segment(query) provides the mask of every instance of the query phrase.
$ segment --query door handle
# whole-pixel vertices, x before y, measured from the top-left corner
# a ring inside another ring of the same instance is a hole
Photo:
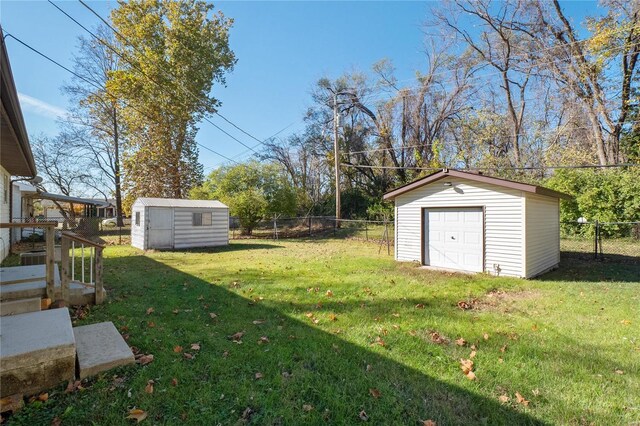
[[[452,238],[450,239],[455,240],[455,237],[453,236],[450,237]]]

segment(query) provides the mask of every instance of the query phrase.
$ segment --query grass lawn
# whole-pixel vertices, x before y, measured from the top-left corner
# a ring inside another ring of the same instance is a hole
[[[563,268],[534,281],[425,271],[412,264],[396,263],[373,243],[338,240],[283,241],[247,240],[216,250],[146,253],[124,246],[106,248],[105,273],[109,294],[108,303],[94,308],[77,325],[111,320],[141,353],[155,355],[152,363],[113,370],[83,384],[81,390],[65,394],[65,385],[49,393],[47,402],[32,402],[9,422],[16,424],[48,424],[56,417],[64,424],[128,424],[127,412],[134,407],[148,412],[146,424],[360,424],[398,424],[417,425],[428,419],[443,424],[636,424],[640,418],[640,264],[610,265],[586,263]],[[465,377],[459,360],[472,359],[476,381]],[[144,390],[153,379],[153,394]],[[472,309],[457,307],[464,300]],[[455,340],[462,338],[467,342],[461,347]],[[600,281],[611,276],[616,281]]]

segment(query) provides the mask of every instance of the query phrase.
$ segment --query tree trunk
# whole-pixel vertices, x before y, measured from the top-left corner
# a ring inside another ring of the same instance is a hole
[[[122,195],[121,186],[120,165],[119,139],[117,115],[115,107],[112,113],[114,136],[114,176],[115,196],[116,208],[117,226],[120,227],[124,226],[122,206]]]

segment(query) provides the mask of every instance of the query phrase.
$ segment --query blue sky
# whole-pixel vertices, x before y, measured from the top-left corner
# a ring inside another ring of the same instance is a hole
[[[215,86],[212,93],[222,101],[221,113],[257,138],[265,139],[285,128],[280,137],[302,128],[302,117],[310,102],[309,93],[315,81],[324,76],[336,77],[347,71],[369,71],[372,64],[383,58],[389,58],[396,66],[398,79],[411,83],[416,71],[425,68],[423,24],[433,3],[414,2],[216,2],[216,8],[235,20],[231,35],[231,46],[239,60],[233,72],[227,76],[227,87]],[[28,129],[31,135],[57,133],[56,117],[63,114],[69,104],[60,91],[61,85],[71,77],[67,72],[46,61],[9,38],[7,46]],[[69,67],[79,36],[91,37],[46,1],[1,1],[0,16],[3,29]],[[247,150],[243,147],[204,121],[196,138],[199,142],[229,157],[234,157]],[[58,5],[86,26],[94,27],[99,20],[76,1],[61,1]],[[578,23],[587,15],[597,12],[596,2],[563,2],[568,14]],[[248,145],[256,145],[255,141],[235,129],[218,117],[211,120]],[[200,159],[207,170],[226,161],[201,148]],[[88,2],[102,17],[107,17],[110,9],[116,5],[115,1]]]

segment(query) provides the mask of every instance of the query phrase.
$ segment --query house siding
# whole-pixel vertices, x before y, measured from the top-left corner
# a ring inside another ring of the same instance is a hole
[[[559,204],[557,199],[529,194],[525,197],[526,215],[526,277],[530,278],[557,266],[560,260],[560,255]]]
[[[174,208],[174,248],[178,249],[185,248],[214,246],[227,245],[229,241],[228,228],[229,230],[228,215],[228,209],[224,208]],[[212,226],[193,226],[192,221],[192,213],[212,212]]]
[[[146,207],[141,205],[136,205],[135,202],[132,207],[131,224],[131,246],[144,250],[147,248],[146,239]],[[135,220],[136,212],[140,212],[140,225],[136,226]]]
[[[10,222],[9,193],[10,175],[6,169],[0,166],[0,222],[5,223]],[[5,259],[8,255],[10,250],[10,230],[6,228],[4,229],[0,229],[0,261]],[[5,196],[5,190],[6,192],[6,199]]]
[[[420,187],[396,197],[396,259],[400,261],[422,261],[422,209],[432,207],[485,207],[485,222],[484,237],[485,241],[484,258],[484,270],[492,274],[502,275],[522,277],[526,275],[523,267],[524,225],[523,194],[518,190],[500,187],[495,185],[451,177]],[[444,187],[444,181],[451,182],[452,187]]]

